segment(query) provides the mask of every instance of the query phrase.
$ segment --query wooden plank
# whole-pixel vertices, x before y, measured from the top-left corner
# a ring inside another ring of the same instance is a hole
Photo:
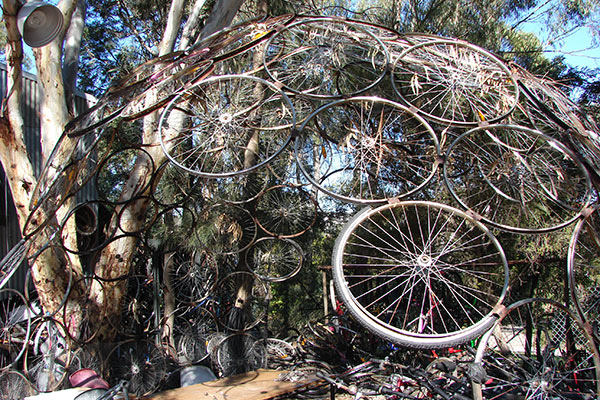
[[[308,385],[318,380],[316,377],[308,378],[305,380],[292,382],[281,380],[290,371],[270,370],[258,370],[225,378],[202,383],[158,393],[141,399],[164,400],[263,400],[287,393]]]

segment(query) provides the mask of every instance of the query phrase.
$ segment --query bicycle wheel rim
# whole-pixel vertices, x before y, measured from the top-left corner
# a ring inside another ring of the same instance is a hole
[[[356,95],[376,86],[386,74],[389,55],[387,48],[377,37],[357,23],[329,18],[309,18],[292,23],[272,36],[267,43],[263,58],[263,62],[267,73],[272,80],[281,84],[289,91],[318,99],[332,99]],[[344,67],[356,65],[369,78],[364,82],[352,79],[360,75],[351,73],[340,74]],[[331,93],[330,89],[335,87],[338,93]],[[344,83],[339,84],[340,78]]]
[[[458,209],[439,203],[408,201],[385,205],[374,209],[366,208],[346,224],[336,242],[332,259],[336,292],[344,301],[349,310],[369,329],[378,335],[403,345],[419,348],[434,348],[466,342],[486,330],[496,319],[496,311],[502,304],[508,285],[508,263],[499,242],[485,226]],[[386,308],[385,297],[391,299]],[[483,250],[489,246],[489,254]],[[489,295],[482,294],[489,289]],[[463,284],[461,280],[470,281]]]
[[[591,180],[589,174],[573,153],[560,143],[538,132],[522,126],[496,124],[474,128],[464,133],[452,142],[448,148],[444,165],[444,180],[453,198],[462,206],[486,223],[503,230],[520,233],[540,233],[554,231],[573,223],[588,205],[591,199]],[[521,147],[507,146],[508,140],[497,140],[498,137],[523,136],[529,144]],[[493,133],[487,136],[486,131]]]
[[[452,40],[426,40],[407,49],[398,58],[392,69],[392,85],[397,95],[406,103],[418,109],[420,114],[436,122],[461,126],[473,126],[482,121],[491,122],[500,120],[512,112],[518,101],[519,87],[511,72],[501,60],[479,47],[462,41]]]
[[[569,246],[567,258],[567,275],[570,295],[578,315],[584,321],[594,328],[592,334],[600,341],[600,333],[597,329],[597,324],[600,320],[600,283],[597,279],[598,266],[597,258],[600,251],[598,236],[598,215],[595,208],[587,217],[580,219],[574,228]]]
[[[419,191],[435,176],[440,160],[440,147],[436,134],[425,120],[401,104],[377,97],[359,96],[329,103],[321,107],[311,114],[300,128],[301,135],[295,140],[295,154],[298,166],[310,182],[326,194],[344,201],[360,204],[380,204],[392,198],[401,199]]]
[[[295,126],[295,111],[291,102],[287,95],[271,83],[257,77],[242,75],[222,75],[203,80],[176,96],[165,108],[159,121],[160,143],[164,153],[169,160],[182,169],[192,174],[209,178],[224,178],[250,172],[267,164],[281,153],[291,140],[293,128],[277,129],[268,129],[274,126]],[[279,102],[264,101],[273,96],[278,96]],[[257,96],[257,89],[262,92]],[[205,106],[210,103],[210,110]],[[286,111],[280,113],[280,108]]]

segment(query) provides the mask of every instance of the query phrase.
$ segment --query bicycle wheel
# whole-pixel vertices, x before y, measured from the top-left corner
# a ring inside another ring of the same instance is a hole
[[[13,289],[4,288],[0,290],[0,370],[8,369],[18,363],[24,355],[26,351],[30,336],[32,315],[27,301],[19,292]]]
[[[146,150],[136,147],[121,149],[116,151],[102,161],[98,168],[98,171],[95,178],[95,183],[99,198],[110,203],[117,204],[123,204],[140,195],[149,187],[155,168],[152,156]],[[133,172],[139,165],[144,166],[144,173],[137,177],[137,181],[133,183],[128,182]]]
[[[67,378],[72,354],[67,347],[66,338],[63,336],[64,328],[60,323],[52,318],[41,317],[35,321],[31,336],[31,342],[28,347],[23,369],[27,377],[38,392],[52,392],[63,388]]]
[[[394,65],[392,73],[392,84],[398,96],[409,105],[418,109],[423,116],[437,122],[462,126],[476,125],[482,121],[493,122],[501,119],[510,113],[518,102],[518,86],[512,74],[502,61],[490,53],[469,43],[453,40],[428,40],[411,47],[401,54]]]
[[[112,215],[114,215],[114,206],[102,200],[88,201],[78,204],[69,211],[60,226],[59,235],[63,249],[70,253],[83,255],[84,254],[91,254],[105,247],[111,240],[114,236],[116,228],[109,226],[106,221],[110,221]],[[70,234],[69,227],[75,225],[77,241],[69,241]]]
[[[254,341],[252,353],[257,355],[254,358],[261,363],[257,367],[272,369],[290,369],[294,364],[296,356],[296,352],[293,346],[286,341],[274,338],[265,338]]]
[[[267,43],[263,58],[266,71],[272,80],[281,84],[286,89],[294,93],[314,98],[323,98],[328,99],[355,95],[371,88],[381,81],[386,73],[389,55],[385,46],[377,37],[356,23],[328,18],[314,18],[299,21],[274,34]]]
[[[126,281],[126,290],[122,301],[121,314],[118,326],[114,326],[121,337],[126,338],[134,337],[141,332],[145,332],[151,329],[153,325],[155,315],[155,294],[154,281],[153,276],[138,274],[122,278]],[[114,321],[107,321],[112,324]]]
[[[318,204],[312,195],[298,186],[290,185],[279,185],[271,187],[259,196],[255,204],[254,213],[257,223],[264,231],[270,235],[282,238],[290,238],[300,236],[311,228],[316,221]]]
[[[296,16],[292,14],[286,14],[275,17],[260,16],[231,26],[214,33],[201,40],[194,48],[210,48],[208,56],[212,58],[216,63],[244,53],[269,37],[277,30],[290,23]]]
[[[263,280],[271,282],[282,282],[295,276],[300,270],[302,266],[304,256],[301,247],[295,242],[290,239],[264,237],[256,241],[246,254],[246,263],[255,275]]]
[[[589,204],[591,197],[591,181],[587,170],[565,146],[536,131],[524,127],[507,125],[490,125],[473,129],[461,135],[449,146],[444,167],[444,179],[453,197],[466,209],[479,216],[481,220],[503,230],[522,233],[540,233],[559,229],[575,221]]]
[[[526,299],[510,305],[492,329],[482,337],[476,355],[475,364],[483,367],[488,377],[483,384],[474,382],[473,388],[474,400],[498,398],[541,399],[586,399],[597,398],[600,393],[600,357],[591,337],[586,331],[583,326],[567,308],[560,304],[547,299]]]
[[[228,204],[216,204],[201,211],[196,229],[196,233],[203,248],[210,249],[213,254],[223,255],[239,253],[247,249],[255,240],[257,233],[257,226],[255,221],[249,211],[239,206]]]
[[[3,400],[21,400],[29,396],[35,396],[39,394],[37,391],[25,376],[21,372],[14,370],[4,370],[0,372],[0,392]]]
[[[179,257],[175,257],[171,256],[167,262],[166,278],[168,282],[169,289],[178,301],[184,304],[197,304],[211,294],[218,280],[218,268],[215,258],[207,251],[198,251],[193,254],[187,259],[180,260]]]
[[[573,231],[569,247],[567,260],[568,278],[571,299],[580,318],[591,325],[596,339],[600,341],[600,265],[599,261],[600,249],[600,223],[598,213],[595,208],[592,213],[585,218],[580,219]]]
[[[239,75],[225,75],[205,79],[181,93],[168,104],[162,114],[159,123],[160,143],[165,154],[173,163],[191,174],[212,178],[229,177],[252,171],[268,163],[280,153],[290,142],[292,129],[282,127],[295,126],[295,112],[289,98],[279,89],[269,82],[256,77]],[[278,101],[268,101],[272,96],[277,96]]]
[[[402,105],[388,100],[372,97],[356,97],[330,103],[315,111],[301,127],[302,134],[295,142],[296,157],[300,168],[309,180],[322,191],[341,200],[360,204],[381,203],[391,198],[403,198],[420,190],[434,177],[440,160],[440,148],[436,135],[427,122]]]
[[[335,244],[332,261],[336,291],[352,314],[365,326],[376,334],[401,345],[417,348],[433,348],[446,347],[468,341],[488,329],[496,319],[496,309],[501,306],[508,286],[508,263],[499,242],[486,227],[462,211],[446,205],[429,202],[410,201],[389,204],[373,209],[368,208],[359,213],[345,225]]]
[[[228,335],[222,339],[216,349],[217,358],[216,363],[221,377],[226,377],[247,372],[256,370],[260,368],[264,368],[266,361],[264,349],[262,349],[256,344],[257,340],[251,335],[245,332]]]
[[[199,306],[195,306],[184,313],[175,317],[174,336],[177,360],[180,365],[191,365],[200,363],[209,357],[208,346],[208,342],[215,332],[218,332],[218,326],[217,321],[213,313],[206,308]]]
[[[100,288],[99,293],[103,292],[104,283],[100,280],[94,277],[84,277],[72,283],[74,284],[69,288],[62,310],[62,321],[65,321],[65,330],[68,337],[73,343],[82,344],[90,343],[96,336],[100,329],[99,321],[104,320],[107,324],[106,317],[106,304],[99,305],[90,294],[92,287],[97,285]],[[80,321],[70,317],[72,312],[80,312],[82,316]],[[95,324],[91,323],[92,320],[97,322]],[[102,295],[97,294],[97,296],[102,297]]]
[[[239,271],[231,273],[220,280],[215,291],[215,296],[218,301],[218,307],[219,311],[218,315],[219,321],[225,328],[234,331],[246,331],[263,321],[267,311],[268,293],[268,289],[264,282],[256,278],[253,273],[242,271]]]
[[[166,361],[161,351],[154,343],[152,339],[133,339],[117,344],[110,352],[107,357],[105,368],[105,376],[115,381],[123,379],[127,381],[129,392],[139,396],[145,396],[151,394],[157,390],[162,382],[166,375]]]

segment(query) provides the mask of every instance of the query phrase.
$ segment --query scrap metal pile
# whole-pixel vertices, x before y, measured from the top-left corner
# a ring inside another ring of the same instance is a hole
[[[56,367],[62,330],[56,318],[40,315],[15,319],[13,310],[35,302],[15,291],[3,289],[12,298],[2,316],[3,380],[16,375],[42,391],[65,387],[69,373],[82,367],[95,368],[115,383],[125,378],[138,396],[163,388],[171,373],[189,365],[207,363],[221,376],[261,367],[292,369],[296,366],[313,365],[326,382],[360,396],[377,394],[391,398],[445,398],[431,369],[407,372],[406,352],[431,360],[431,349],[461,348],[469,361],[462,366],[454,359],[438,371],[454,373],[445,392],[476,398],[596,398],[600,393],[596,294],[599,245],[594,186],[600,166],[599,129],[556,85],[463,40],[420,34],[402,34],[380,26],[347,19],[291,15],[247,21],[211,35],[192,48],[150,60],[113,85],[92,109],[69,123],[37,185],[23,241],[3,261],[3,272],[19,265],[29,243],[44,235],[49,244],[28,259],[31,264],[45,250],[64,260],[78,256],[89,274],[69,287],[85,288],[122,281],[128,287],[118,324],[119,340],[98,359],[85,355],[97,332],[85,331],[70,339],[80,344],[80,352],[62,357],[62,367]],[[336,297],[356,323],[328,322],[324,331],[298,334],[283,345],[271,336],[266,317],[273,284],[295,277],[310,250],[298,239],[312,230],[319,210],[333,207],[359,209],[339,230],[331,258]],[[535,235],[565,229],[573,229],[567,270],[574,311],[554,302],[534,298],[507,305],[510,281],[508,260],[495,232]],[[134,247],[130,271],[124,276],[104,276],[96,272],[104,250],[121,242]],[[77,192],[92,184],[98,197],[75,203]],[[56,212],[67,204],[75,204],[58,222]],[[70,224],[77,225],[77,240],[67,237]],[[66,153],[70,162],[61,165],[51,162]],[[357,376],[369,359],[370,373]],[[316,389],[304,396],[328,396]],[[155,264],[161,264],[161,273],[152,273]]]

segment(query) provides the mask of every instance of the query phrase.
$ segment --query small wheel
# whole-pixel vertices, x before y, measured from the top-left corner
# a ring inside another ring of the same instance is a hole
[[[579,317],[584,321],[590,324],[596,339],[600,341],[600,258],[600,223],[597,208],[585,218],[580,219],[573,230],[569,247],[567,262],[569,287],[571,296]]]
[[[265,366],[266,360],[264,349],[260,348],[256,343],[256,338],[245,332],[230,334],[223,338],[216,348],[217,360],[217,365],[221,376],[225,377],[256,370]]]
[[[35,396],[39,394],[27,378],[20,372],[16,370],[4,370],[0,372],[0,393],[2,393],[2,399],[11,400],[20,400],[29,396]]]
[[[31,327],[32,322],[29,313],[29,304],[23,295],[16,290],[3,287],[0,291],[0,323],[0,370],[4,370],[16,365],[22,358],[25,354],[30,337]]]
[[[165,280],[168,280],[169,289],[178,301],[184,304],[197,304],[207,297],[211,295],[218,279],[218,267],[215,259],[208,251],[198,251],[193,254],[187,259],[180,259],[180,257],[171,256],[167,262],[167,268]]]
[[[352,314],[365,326],[376,334],[394,342],[414,348],[439,348],[466,342],[489,328],[496,319],[495,310],[502,304],[508,285],[508,263],[499,242],[486,227],[458,209],[438,203],[412,201],[389,204],[373,209],[368,208],[359,213],[345,225],[335,244],[332,260],[336,291]]]
[[[229,274],[219,281],[215,293],[219,310],[218,315],[220,323],[227,329],[234,331],[245,331],[257,325],[264,320],[267,311],[268,291],[267,287],[264,282],[256,278],[254,274],[243,271],[237,271]]]
[[[246,262],[249,267],[260,279],[272,282],[281,282],[291,278],[299,272],[302,266],[303,260],[303,252],[300,246],[295,242],[290,239],[264,237],[256,241],[246,254]]]
[[[281,90],[265,80],[251,76],[237,75],[225,75],[205,79],[181,93],[167,105],[161,116],[159,125],[160,143],[165,154],[172,162],[189,173],[209,178],[223,178],[250,172],[268,163],[280,153],[290,142],[292,129],[284,127],[295,125],[295,113],[291,101]],[[269,101],[273,96],[277,96],[278,101]]]
[[[257,223],[264,231],[270,235],[282,238],[293,238],[301,235],[310,229],[316,221],[318,204],[314,197],[301,187],[292,185],[277,185],[269,188],[258,197],[255,204],[254,213]]]
[[[382,80],[387,70],[389,57],[386,46],[369,31],[357,23],[327,18],[303,19],[274,34],[267,43],[264,55],[264,65],[271,79],[281,84],[291,92],[314,98],[336,98],[355,95],[373,87]]]
[[[181,365],[187,365],[198,364],[210,356],[208,349],[208,343],[211,338],[218,330],[218,323],[214,314],[206,308],[199,306],[193,306],[182,313],[176,312],[174,323],[174,337],[177,361]]]
[[[153,339],[137,339],[119,343],[108,353],[105,369],[106,376],[114,381],[122,379],[127,380],[129,391],[137,396],[146,396],[156,391],[159,387],[165,377],[166,371],[166,361],[161,351],[154,343]]]
[[[198,238],[203,247],[210,250],[213,254],[223,255],[239,253],[247,249],[255,240],[257,233],[257,226],[255,220],[247,209],[231,204],[222,203],[211,206],[200,212],[196,229]]]
[[[102,161],[95,178],[95,183],[99,198],[105,201],[115,204],[122,204],[142,194],[149,187],[155,168],[152,156],[144,149],[136,147],[121,149],[116,151]],[[141,166],[143,170],[135,183],[135,187],[128,187],[128,181],[131,177],[131,172]]]
[[[462,134],[449,146],[444,164],[444,178],[453,197],[466,209],[479,216],[481,220],[503,230],[524,233],[540,233],[559,229],[575,221],[591,200],[591,181],[587,170],[564,145],[538,132],[521,126],[503,125],[489,125],[476,128]]]
[[[591,336],[587,333],[580,321],[564,306],[551,300],[541,299],[526,299],[517,302],[508,307],[494,326],[481,339],[475,359],[475,364],[483,367],[486,375],[485,382],[473,383],[474,400],[509,397],[528,400],[539,399],[550,399],[597,398],[600,394],[600,356]]]
[[[315,111],[301,127],[302,134],[295,142],[296,157],[301,170],[311,182],[325,193],[345,201],[362,204],[382,203],[388,199],[406,197],[420,190],[435,176],[440,160],[440,147],[435,133],[426,121],[402,105],[388,100],[374,97],[356,97],[329,103]]]
[[[398,96],[408,104],[418,109],[422,115],[437,122],[462,126],[476,125],[482,121],[491,122],[500,120],[511,112],[518,102],[518,86],[512,74],[502,61],[490,53],[474,45],[462,41],[450,40],[427,40],[409,48],[398,57],[392,72],[392,84]]]

